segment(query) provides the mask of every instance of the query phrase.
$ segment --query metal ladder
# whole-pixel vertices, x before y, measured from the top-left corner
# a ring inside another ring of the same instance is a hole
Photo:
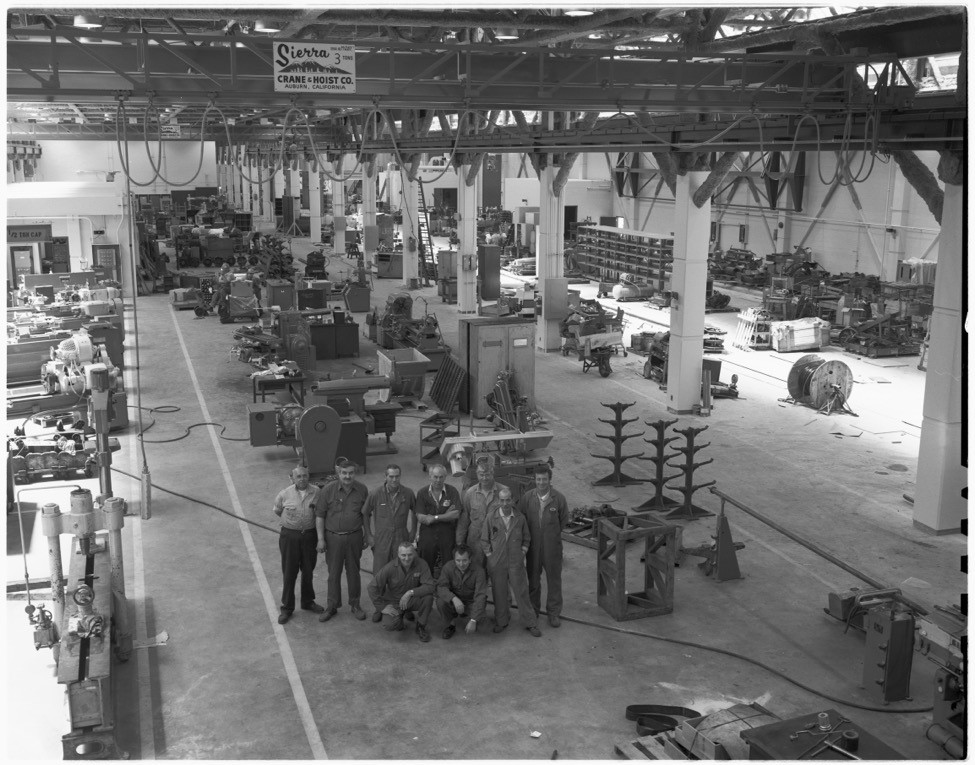
[[[417,224],[418,246],[420,265],[420,275],[423,279],[424,286],[429,286],[431,279],[436,280],[437,275],[430,229],[430,225],[425,198],[424,186],[423,181],[418,179],[417,183],[419,196],[418,205],[418,219]],[[426,260],[428,252],[430,256],[430,261]]]

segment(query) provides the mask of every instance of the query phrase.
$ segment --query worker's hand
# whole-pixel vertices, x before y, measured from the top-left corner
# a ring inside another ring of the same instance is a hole
[[[471,619],[465,627],[465,631],[467,634],[471,634],[475,632],[477,628],[477,622],[475,619]]]
[[[456,596],[452,599],[452,603],[457,614],[460,615],[464,614],[465,607],[462,600]]]
[[[369,536],[364,535],[363,542],[363,550],[374,546],[374,540]]]
[[[424,525],[429,525],[432,523],[433,517],[428,514],[418,514],[417,518],[420,523]]]
[[[326,553],[326,544],[324,539],[320,539],[316,547],[317,552],[322,553]]]
[[[279,507],[275,507],[273,511],[275,515],[280,516],[278,517],[282,516],[283,510],[283,508]]]
[[[401,598],[399,602],[399,606],[401,610],[407,610],[412,599],[412,597],[408,591]]]

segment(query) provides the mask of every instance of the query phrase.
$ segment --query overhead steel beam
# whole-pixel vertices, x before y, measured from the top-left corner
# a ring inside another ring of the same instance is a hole
[[[98,39],[117,44],[66,44],[61,40],[78,36],[76,29],[53,29],[47,42],[8,40],[8,100],[112,101],[122,91],[131,99],[146,99],[151,91],[156,101],[205,102],[215,97],[219,104],[329,106],[413,108],[419,103],[432,108],[536,108],[543,99],[546,109],[598,111],[643,110],[710,112],[753,111],[757,113],[819,112],[896,109],[913,95],[913,88],[896,83],[896,61],[879,56],[854,55],[826,57],[790,53],[719,57],[717,61],[676,61],[666,57],[624,58],[611,49],[560,49],[558,53],[538,48],[511,48],[382,43],[358,48],[357,93],[321,95],[275,91],[271,66],[274,48],[288,41],[246,38],[242,49],[212,35],[190,35],[191,40],[222,43],[178,50],[187,43],[182,35],[100,33]],[[871,92],[855,93],[849,88],[858,69],[868,63],[879,65],[881,80]],[[51,86],[37,85],[36,76],[53,71]],[[426,79],[424,72],[448,70]]]

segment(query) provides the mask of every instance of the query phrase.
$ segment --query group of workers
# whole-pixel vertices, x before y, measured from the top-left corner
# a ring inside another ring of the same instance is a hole
[[[348,603],[353,616],[360,621],[367,618],[361,604],[360,559],[365,548],[372,548],[373,564],[368,594],[373,606],[372,621],[389,631],[405,630],[405,621],[415,621],[415,632],[421,642],[429,642],[429,617],[435,605],[443,621],[442,639],[452,638],[459,619],[466,634],[475,632],[485,618],[489,581],[494,603],[494,633],[500,633],[511,624],[510,595],[516,600],[521,624],[532,635],[538,638],[542,573],[546,580],[546,611],[550,627],[559,627],[561,608],[562,531],[569,519],[566,498],[551,485],[552,471],[546,464],[535,469],[535,487],[527,491],[515,506],[510,488],[496,481],[490,460],[476,463],[477,482],[462,492],[447,483],[447,467],[435,464],[428,469],[429,484],[416,492],[401,484],[401,468],[393,463],[386,467],[384,483],[371,491],[356,478],[356,464],[341,457],[334,466],[337,478],[321,488],[310,484],[308,468],[299,465],[291,471],[292,485],[279,492],[272,507],[281,522],[279,545],[284,579],[278,624],[288,623],[295,609],[295,587],[300,575],[300,608],[319,614],[321,623],[334,618],[342,604],[341,577],[345,571]],[[313,576],[318,554],[324,552],[328,573],[326,606],[316,604]]]

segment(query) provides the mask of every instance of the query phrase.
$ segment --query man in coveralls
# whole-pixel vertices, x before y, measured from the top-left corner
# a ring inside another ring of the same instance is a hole
[[[456,544],[466,544],[475,551],[475,564],[481,566],[485,565],[480,543],[483,524],[488,514],[500,505],[499,492],[508,488],[495,481],[493,464],[487,459],[477,463],[476,472],[478,483],[468,488],[463,494],[461,514],[458,520],[456,534]]]
[[[546,609],[550,626],[556,628],[560,626],[560,615],[562,608],[561,576],[563,555],[563,547],[561,533],[569,522],[569,513],[565,497],[551,486],[551,468],[547,465],[540,465],[534,472],[535,488],[525,493],[519,503],[519,509],[528,522],[531,538],[526,560],[530,599],[536,613],[540,612],[541,574],[544,569],[546,576]]]
[[[531,540],[527,521],[523,515],[515,509],[509,488],[503,488],[498,492],[499,506],[490,511],[482,526],[480,544],[487,563],[488,573],[491,579],[494,602],[495,633],[503,631],[510,623],[509,589],[515,598],[523,625],[534,637],[540,637],[541,633],[537,626],[537,616],[530,602],[525,556],[529,548]]]
[[[416,633],[420,642],[429,642],[430,638],[426,626],[433,605],[433,595],[436,585],[425,562],[416,555],[415,549],[411,543],[405,542],[398,545],[397,558],[389,562],[378,571],[368,586],[368,591],[377,613],[381,614],[382,627],[388,631],[404,630],[403,618],[406,613],[415,613]]]
[[[412,539],[411,518],[415,503],[415,496],[412,490],[400,484],[401,468],[397,465],[391,464],[386,467],[384,484],[371,492],[363,508],[363,520],[367,546],[371,546],[373,551],[373,577],[391,560],[396,557],[398,544]],[[373,614],[373,621],[378,622],[382,619],[378,611]]]

